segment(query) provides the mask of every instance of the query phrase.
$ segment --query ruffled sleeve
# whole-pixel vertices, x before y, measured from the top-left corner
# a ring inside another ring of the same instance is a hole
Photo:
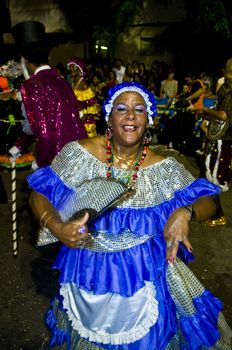
[[[220,187],[208,181],[207,179],[203,178],[199,178],[194,181],[186,188],[179,190],[175,192],[175,199],[179,206],[185,206],[189,204],[191,204],[198,199],[205,196],[213,196],[219,194],[221,190]]]
[[[32,189],[46,196],[56,209],[63,210],[72,195],[74,195],[79,185],[85,180],[90,178],[94,170],[98,171],[98,168],[101,168],[100,163],[92,156],[77,142],[70,142],[64,146],[60,152],[56,156],[50,166],[40,168],[27,177],[27,181]]]
[[[43,167],[45,168],[40,168],[27,177],[28,182],[30,186],[33,190],[38,192],[46,196],[56,209],[63,209],[70,197],[74,192],[74,190],[65,185],[53,170],[49,167]]]

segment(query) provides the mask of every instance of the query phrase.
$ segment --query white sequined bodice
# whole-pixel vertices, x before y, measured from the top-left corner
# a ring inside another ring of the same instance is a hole
[[[147,167],[143,168],[138,171],[138,179],[136,185],[136,194],[121,205],[124,207],[148,207],[160,204],[164,201],[169,200],[174,196],[174,192],[184,187],[194,181],[194,177],[184,168],[184,166],[178,163],[175,158],[169,157],[159,162]],[[67,144],[56,158],[52,165],[53,170],[55,171],[66,185],[78,192],[78,188],[82,191],[86,190],[80,185],[86,180],[90,180],[97,177],[106,177],[107,169],[107,165],[98,160],[77,142],[72,142]],[[123,180],[126,174],[126,170],[122,169],[114,168],[114,175],[117,180]],[[92,199],[93,201],[95,196],[91,194]],[[98,195],[104,195],[104,190],[103,193]]]
[[[67,187],[72,188],[73,192],[69,197],[68,201],[63,209],[59,211],[62,219],[66,221],[72,217],[74,213],[78,212],[83,209],[90,208],[100,212],[102,208],[106,206],[112,198],[115,191],[111,186],[108,186],[107,171],[107,164],[101,162],[91,154],[77,142],[72,142],[67,144],[53,162],[52,168]],[[138,170],[138,178],[136,182],[136,191],[134,195],[114,206],[121,210],[128,209],[148,209],[151,216],[154,214],[149,209],[171,199],[175,196],[175,192],[194,181],[193,176],[180,164],[173,158],[167,158],[153,165]],[[133,231],[125,227],[119,236],[112,235],[108,235],[108,230],[99,230],[94,241],[90,245],[86,244],[86,248],[98,251],[114,251],[127,249],[135,245],[141,244],[150,238],[154,233],[146,234],[145,229],[142,235],[137,236]],[[113,168],[113,172],[116,179],[122,181],[126,174],[126,169]],[[138,210],[133,219],[134,223],[140,223],[142,212]],[[112,220],[119,222],[121,217],[120,210],[117,210],[117,215]],[[97,178],[103,178],[103,184],[98,185]]]

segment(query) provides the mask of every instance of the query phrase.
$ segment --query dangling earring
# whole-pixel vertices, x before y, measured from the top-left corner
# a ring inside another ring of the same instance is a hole
[[[112,137],[113,136],[112,127],[113,126],[109,125],[108,126],[105,132],[105,136],[107,140],[110,140]]]
[[[152,136],[148,128],[147,127],[146,131],[143,136],[142,143],[145,145],[151,144],[150,143],[152,140]]]

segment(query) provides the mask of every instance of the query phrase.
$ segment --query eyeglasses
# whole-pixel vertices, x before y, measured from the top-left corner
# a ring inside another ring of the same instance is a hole
[[[130,114],[132,114],[138,116],[146,115],[147,114],[147,110],[145,105],[141,104],[136,105],[132,107],[126,104],[118,104],[113,107],[113,112],[119,115],[124,116]]]

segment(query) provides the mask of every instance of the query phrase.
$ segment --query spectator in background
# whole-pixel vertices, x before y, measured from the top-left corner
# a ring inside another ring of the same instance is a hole
[[[105,82],[105,85],[109,88],[113,87],[114,85],[118,84],[118,80],[117,80],[115,71],[114,70],[110,70],[107,78]]]
[[[202,82],[203,82],[204,88],[205,89],[204,96],[205,98],[209,98],[213,97],[213,80],[212,75],[207,72],[208,71],[203,71],[200,75],[199,77]]]
[[[90,81],[90,87],[94,94],[96,98],[99,105],[99,108],[103,103],[104,97],[102,91],[103,87],[105,86],[105,82],[103,81],[102,77],[98,72],[94,72]]]
[[[70,85],[56,70],[51,68],[48,63],[48,59],[50,48],[45,37],[45,28],[42,23],[35,21],[26,21],[17,24],[13,28],[12,33],[20,52],[22,56],[22,64],[26,80],[22,82],[21,88],[22,102],[22,112],[25,118],[23,127],[24,135],[8,152],[15,158],[22,153],[26,152],[28,147],[35,143],[35,151],[36,163],[34,167],[46,166],[50,164],[55,156],[68,141],[85,138],[87,135],[83,124],[79,116],[80,105],[76,99]]]
[[[168,74],[166,79],[161,82],[160,93],[160,98],[167,98],[167,104],[169,105],[172,101],[173,98],[177,95],[178,91],[178,81],[174,79],[174,72],[173,70],[169,70]]]
[[[158,85],[156,83],[156,79],[154,73],[150,71],[151,72],[148,72],[147,78],[147,82],[146,86],[148,89],[154,96],[158,97],[158,93],[159,93],[158,89]]]
[[[147,76],[148,72],[147,71],[144,63],[142,62],[140,62],[139,65],[139,71],[140,81],[143,85],[147,87]]]
[[[102,115],[102,107],[105,96],[105,92],[104,90],[106,86],[106,84],[103,80],[102,76],[97,72],[95,72],[94,74],[93,72],[92,78],[90,82],[90,87],[92,90],[97,100],[98,111],[97,115],[99,119],[97,120],[96,121],[97,134],[104,134],[105,132],[106,125],[104,119]]]
[[[133,65],[130,63],[129,62],[126,66],[125,73],[123,79],[124,82],[132,82],[134,77],[134,72]]]
[[[124,67],[121,59],[118,58],[114,60],[114,64],[112,69],[116,74],[116,78],[118,82],[118,83],[122,83],[126,68]]]
[[[204,151],[205,146],[206,142],[206,135],[204,131],[205,127],[205,124],[201,115],[199,115],[198,111],[203,109],[204,105],[204,100],[206,89],[204,82],[201,78],[202,74],[197,78],[190,74],[190,75],[186,76],[185,80],[189,88],[189,94],[185,101],[190,105],[186,108],[190,111],[192,111],[192,118],[194,118],[193,127],[193,137],[192,141],[196,152],[201,155]],[[191,124],[189,119],[189,125]],[[196,113],[193,112],[196,111]]]
[[[135,75],[140,73],[139,64],[140,63],[136,60],[135,60],[132,62],[133,72],[134,77]]]
[[[205,87],[203,82],[200,78],[196,78],[191,74],[190,74],[185,77],[185,81],[186,83],[189,87],[189,95],[186,99],[186,100],[190,105],[190,109],[202,109],[203,107],[203,102],[205,90]]]

